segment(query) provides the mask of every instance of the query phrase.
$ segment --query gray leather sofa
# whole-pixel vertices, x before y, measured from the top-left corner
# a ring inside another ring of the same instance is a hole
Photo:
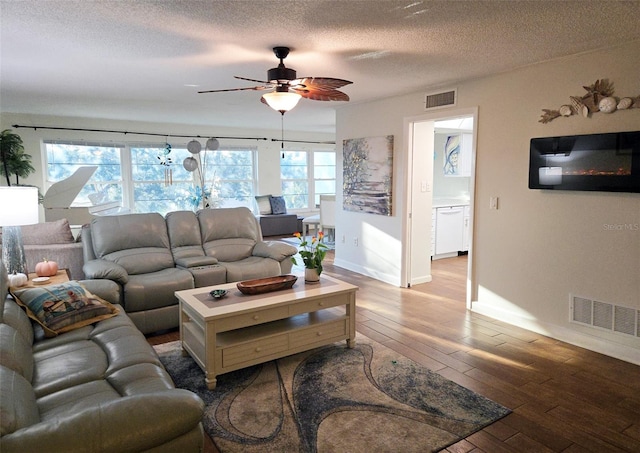
[[[121,304],[139,329],[146,333],[177,327],[179,323],[179,311],[175,291],[230,282],[281,275],[290,272],[292,264],[290,258],[298,251],[295,247],[279,241],[264,241],[258,221],[248,208],[204,209],[195,214],[188,211],[172,212],[163,217],[156,213],[96,217],[82,232],[85,276],[92,279],[111,279],[122,286]]]
[[[22,308],[7,295],[7,276],[5,267],[0,260],[0,451],[4,453],[25,452],[175,452],[202,452],[204,439],[202,424],[203,404],[198,395],[176,388],[154,351],[123,310],[116,316],[49,338],[44,338],[42,328],[29,319]],[[88,290],[111,302],[119,301],[118,285],[109,281],[81,281]]]

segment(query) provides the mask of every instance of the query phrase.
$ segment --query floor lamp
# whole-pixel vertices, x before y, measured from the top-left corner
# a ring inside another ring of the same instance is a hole
[[[38,197],[38,189],[34,187],[0,186],[0,225],[2,229],[2,260],[9,274],[16,272],[28,275],[20,225],[37,224],[39,220]]]

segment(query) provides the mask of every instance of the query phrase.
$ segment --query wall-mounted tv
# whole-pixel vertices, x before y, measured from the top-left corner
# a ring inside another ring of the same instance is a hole
[[[529,189],[536,189],[591,191],[624,192],[640,193],[640,131],[538,138],[531,138],[530,146]]]

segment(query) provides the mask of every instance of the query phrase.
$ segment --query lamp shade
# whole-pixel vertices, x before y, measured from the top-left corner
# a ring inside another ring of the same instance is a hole
[[[3,207],[0,210],[0,226],[18,226],[38,223],[39,219],[38,198],[38,189],[35,187],[20,187],[14,186],[6,187],[0,187],[0,205]]]
[[[274,91],[263,95],[263,98],[271,108],[282,113],[287,112],[294,108],[297,104],[301,97],[299,94],[287,91],[285,92]]]

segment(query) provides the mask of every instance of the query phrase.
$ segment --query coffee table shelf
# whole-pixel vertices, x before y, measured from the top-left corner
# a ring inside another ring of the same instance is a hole
[[[205,373],[205,379],[209,388],[215,388],[217,375],[336,342],[346,340],[349,347],[353,347],[355,343],[355,294],[357,287],[323,275],[323,282],[318,285],[308,286],[300,282],[291,289],[258,296],[237,295],[219,305],[203,296],[213,289],[226,289],[232,292],[233,284],[175,292],[181,307],[180,333],[184,352],[192,356]]]

